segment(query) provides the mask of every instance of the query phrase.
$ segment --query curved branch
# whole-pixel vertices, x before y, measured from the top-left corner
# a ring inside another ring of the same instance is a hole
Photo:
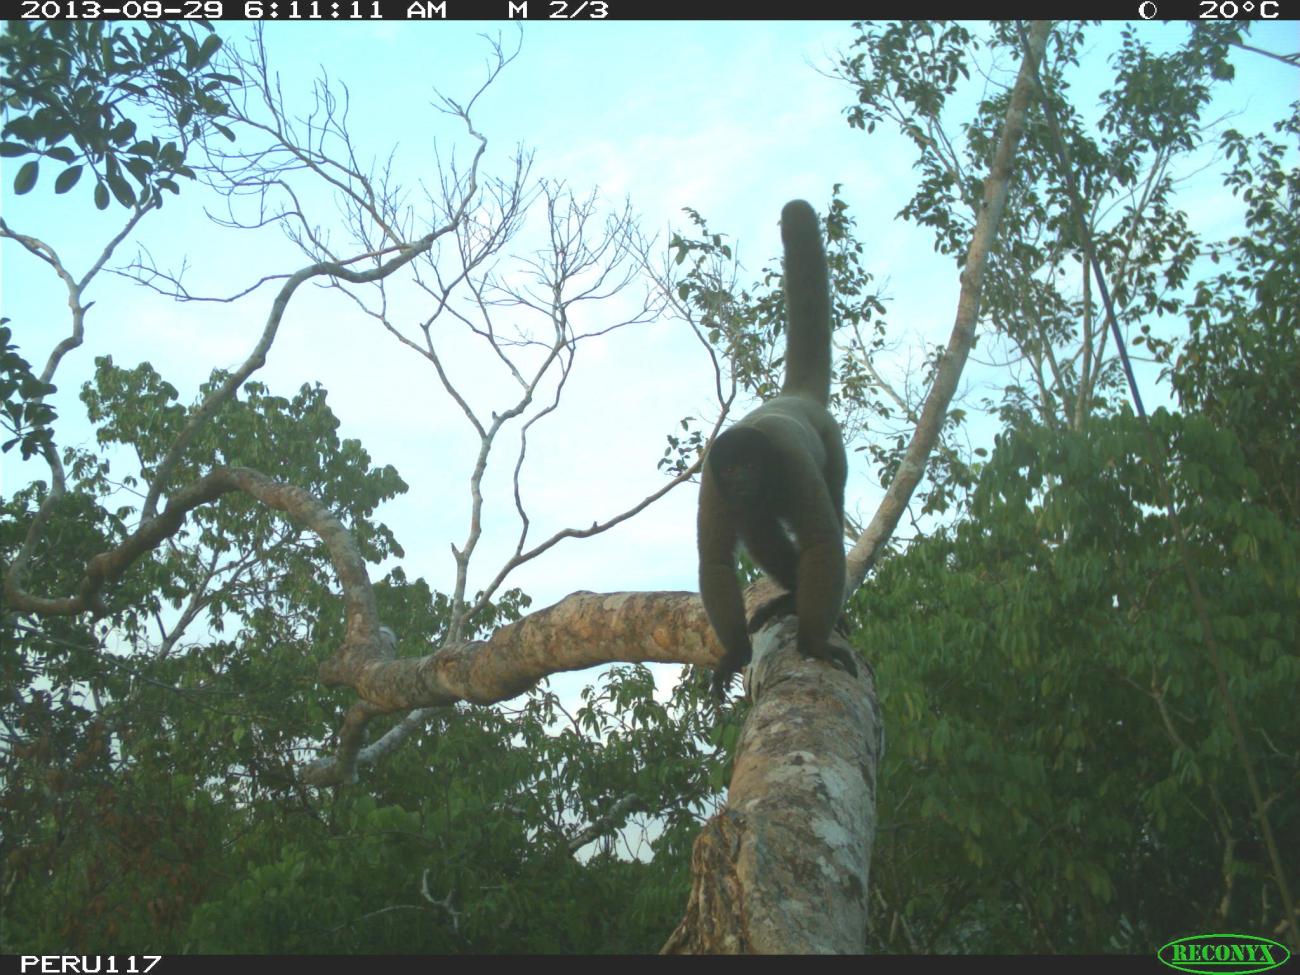
[[[379,629],[377,608],[363,557],[345,526],[326,506],[301,487],[280,482],[250,468],[220,467],[174,494],[162,513],[149,519],[117,547],[90,558],[75,596],[47,598],[33,595],[21,589],[21,580],[13,565],[6,575],[4,586],[6,602],[11,609],[43,615],[74,615],[89,611],[99,617],[109,612],[102,599],[103,589],[120,579],[134,561],[175,534],[190,511],[236,489],[245,492],[269,507],[286,512],[318,535],[325,545],[338,576],[346,608],[347,630],[344,644],[339,653],[351,650],[353,643],[372,643]]]
[[[377,714],[447,706],[462,701],[484,705],[511,699],[552,674],[618,662],[685,663],[711,667],[723,654],[707,621],[698,594],[685,592],[636,592],[606,593],[576,592],[551,606],[497,629],[488,639],[449,645],[422,657],[386,659],[355,653],[345,658],[341,652],[321,665],[319,676],[324,684],[352,686],[363,700],[348,716],[336,754],[318,760],[304,770],[304,780],[319,786],[353,780],[364,723]],[[405,718],[403,724],[421,722],[427,714],[419,710]],[[364,762],[379,758],[368,749]]]

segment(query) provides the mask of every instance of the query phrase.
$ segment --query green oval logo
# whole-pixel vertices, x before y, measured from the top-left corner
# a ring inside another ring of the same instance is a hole
[[[1200,975],[1249,975],[1274,969],[1286,962],[1290,956],[1289,950],[1278,942],[1257,936],[1238,934],[1203,934],[1174,940],[1161,947],[1157,953],[1157,958],[1166,965],[1182,972]]]

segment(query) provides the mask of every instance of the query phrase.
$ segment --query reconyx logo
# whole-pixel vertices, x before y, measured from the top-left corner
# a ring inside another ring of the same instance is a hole
[[[1163,946],[1157,953],[1158,959],[1168,966],[1183,972],[1198,975],[1249,975],[1274,969],[1286,962],[1290,956],[1289,950],[1278,942],[1256,936],[1236,934],[1205,934],[1178,939]]]

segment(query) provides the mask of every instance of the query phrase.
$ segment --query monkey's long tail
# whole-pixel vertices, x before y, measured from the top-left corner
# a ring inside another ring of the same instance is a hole
[[[786,362],[786,376],[782,392],[811,398],[824,405],[829,401],[831,370],[831,310],[828,267],[817,214],[805,200],[794,200],[784,206],[782,213],[782,233],[785,255],[785,286],[788,315]]]

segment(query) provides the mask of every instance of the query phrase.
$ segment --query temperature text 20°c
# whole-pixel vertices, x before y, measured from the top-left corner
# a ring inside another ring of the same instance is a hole
[[[1248,16],[1258,11],[1258,16],[1263,19],[1276,19],[1280,17],[1279,0],[1246,0],[1199,0],[1201,11],[1198,19],[1235,20],[1240,15]]]

